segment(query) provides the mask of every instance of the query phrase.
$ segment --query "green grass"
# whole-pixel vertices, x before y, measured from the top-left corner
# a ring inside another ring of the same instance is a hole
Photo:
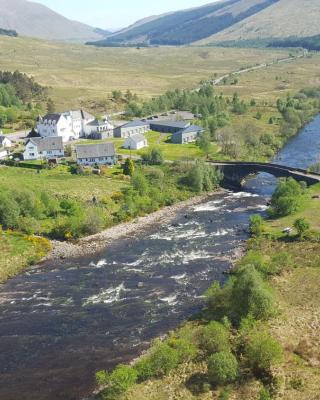
[[[0,231],[0,282],[2,282],[22,271],[26,267],[33,263],[41,260],[50,249],[50,244],[47,239],[32,237],[9,231],[8,232]]]
[[[147,138],[149,147],[153,147],[157,146],[162,150],[165,160],[171,161],[182,160],[192,160],[205,157],[202,151],[197,145],[196,143],[180,144],[176,144],[170,143],[171,134],[163,134],[156,132],[151,131],[143,135]],[[114,138],[109,138],[109,139],[97,141],[91,140],[83,140],[79,142],[81,144],[109,142],[114,142],[117,154],[124,155],[140,156],[144,154],[148,151],[148,147],[140,150],[131,150],[123,149],[122,147],[126,139]],[[217,154],[219,149],[217,145],[213,143],[212,150],[210,154],[214,158]]]
[[[68,167],[60,166],[52,170],[43,170],[38,174],[36,170],[14,167],[0,167],[0,187],[11,189],[20,189],[18,188],[47,192],[53,195],[71,197],[84,202],[90,201],[94,195],[99,198],[109,196],[114,192],[121,190],[127,184],[118,178],[116,174],[120,172],[118,168],[109,168],[107,176],[99,176],[91,174],[87,176],[73,175],[69,172]]]
[[[306,218],[310,224],[311,229],[315,231],[320,231],[320,199],[312,198],[314,196],[320,196],[320,183],[310,187],[307,191],[303,198],[301,206],[300,211],[291,215],[281,218],[268,221],[268,231],[280,237],[283,236],[282,232],[285,228],[289,227],[293,227],[295,220],[299,218]]]

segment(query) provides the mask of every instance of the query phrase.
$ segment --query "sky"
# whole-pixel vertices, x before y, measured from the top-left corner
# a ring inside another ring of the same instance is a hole
[[[171,11],[179,10],[187,8],[200,6],[215,1],[213,0],[32,0],[45,5],[65,16],[72,19],[89,24],[95,27],[117,29],[125,27],[142,18]]]

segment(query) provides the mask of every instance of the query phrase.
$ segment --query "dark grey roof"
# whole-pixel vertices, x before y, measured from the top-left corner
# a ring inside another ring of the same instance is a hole
[[[135,134],[133,135],[128,138],[127,139],[127,140],[131,139],[132,140],[136,143],[138,143],[142,141],[144,141],[147,139],[141,134]]]
[[[43,118],[43,120],[50,120],[58,122],[60,119],[62,115],[62,114],[57,113],[54,113],[50,114],[46,114]]]
[[[191,125],[187,127],[176,133],[180,133],[184,134],[194,132],[203,132],[204,130],[204,128],[196,125]]]
[[[150,126],[149,122],[145,122],[140,120],[133,120],[135,121],[131,121],[119,127],[121,128],[125,128],[145,126]]]
[[[40,137],[30,138],[27,142],[27,143],[31,142],[36,146],[37,146],[39,152],[54,150],[62,150],[63,148],[63,142],[62,137],[55,137],[51,136],[49,137]]]
[[[89,123],[88,124],[88,125],[93,126],[103,126],[108,124],[108,122],[106,121],[96,119],[94,120]]]
[[[77,157],[78,159],[89,158],[110,157],[115,156],[115,148],[113,143],[109,142],[106,143],[96,144],[80,145],[76,146],[76,151]]]
[[[31,138],[40,137],[42,136],[33,128],[29,133],[27,136],[27,138]]]
[[[190,123],[185,121],[180,121],[164,120],[160,120],[158,121],[150,121],[150,126],[152,127],[153,125],[167,127],[178,128],[183,129],[190,125]]]

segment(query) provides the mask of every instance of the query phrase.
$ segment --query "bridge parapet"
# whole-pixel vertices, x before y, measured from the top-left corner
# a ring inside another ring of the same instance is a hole
[[[288,167],[287,166],[269,163],[247,162],[215,162],[213,161],[208,163],[220,168],[224,176],[224,184],[229,186],[240,187],[247,176],[256,174],[260,172],[264,172],[272,175],[278,178],[284,177],[285,178],[291,177],[298,181],[304,181],[308,185],[312,185],[320,182],[320,174],[310,173],[306,170],[298,168]]]

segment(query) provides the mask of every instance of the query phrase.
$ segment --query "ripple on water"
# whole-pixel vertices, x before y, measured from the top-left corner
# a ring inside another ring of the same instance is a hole
[[[121,294],[130,290],[125,288],[124,283],[121,283],[120,285],[116,287],[112,287],[101,291],[97,294],[84,299],[83,306],[93,305],[98,304],[111,304],[125,299],[121,299]]]

